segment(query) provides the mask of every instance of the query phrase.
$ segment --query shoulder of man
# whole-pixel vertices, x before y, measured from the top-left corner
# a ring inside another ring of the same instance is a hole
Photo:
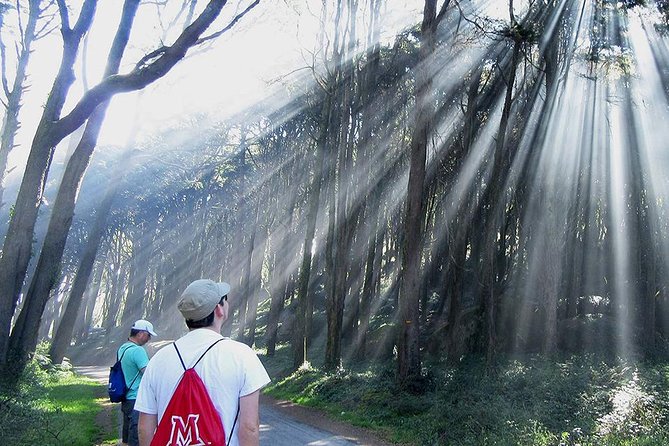
[[[242,342],[234,340],[230,338],[224,337],[222,342],[220,343],[231,349],[234,349],[242,351],[253,351],[253,349],[246,344]]]
[[[127,358],[130,362],[134,363],[140,368],[145,367],[148,360],[148,355],[146,351],[143,347],[133,343],[125,349],[124,360]],[[120,353],[123,354],[123,351]]]
[[[129,341],[126,341],[119,346],[117,350],[117,353],[119,357],[129,348],[133,346],[134,344]]]
[[[251,347],[244,343],[226,338],[225,341],[219,344],[223,344],[226,354],[235,359],[246,366],[260,364],[260,360],[257,353]]]

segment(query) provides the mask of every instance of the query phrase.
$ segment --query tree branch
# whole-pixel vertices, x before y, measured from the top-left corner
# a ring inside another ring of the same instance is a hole
[[[69,15],[67,6],[64,0],[56,0],[61,20],[61,25],[64,32],[69,32],[71,31],[69,23]]]
[[[467,22],[472,25],[480,31],[485,35],[488,35],[495,34],[490,32],[485,28],[479,24],[476,20],[469,19],[466,14],[463,10],[458,0],[453,1],[460,12],[461,17]]]
[[[94,15],[97,4],[97,0],[85,0],[85,2],[81,9],[78,20],[73,29],[74,34],[80,37],[86,32],[87,32],[90,26],[90,17]]]
[[[54,138],[59,141],[72,131],[82,125],[99,104],[109,99],[116,93],[134,91],[141,89],[168,73],[185,55],[189,48],[197,44],[201,36],[219,15],[228,0],[211,0],[196,20],[183,31],[172,46],[161,48],[153,52],[157,57],[151,62],[144,65],[138,64],[130,73],[122,75],[111,75],[107,77],[99,84],[90,89],[73,108],[70,113],[54,123]],[[141,60],[148,60],[146,56]]]
[[[2,38],[2,34],[0,32],[0,72],[2,83],[3,90],[8,99],[10,94],[6,72],[6,48],[4,42]],[[0,29],[2,28],[3,20],[3,15],[2,15],[4,11],[0,11]]]
[[[246,9],[236,16],[233,19],[226,27],[221,30],[210,35],[202,38],[198,40],[197,44],[200,44],[218,37],[229,30],[242,18],[256,6],[260,3],[260,0],[256,0],[246,8]]]
[[[436,25],[438,25],[444,17],[446,13],[451,0],[445,0],[441,7],[439,12],[436,17]]]

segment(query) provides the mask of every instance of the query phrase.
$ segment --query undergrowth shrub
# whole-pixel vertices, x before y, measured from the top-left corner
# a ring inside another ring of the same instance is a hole
[[[454,367],[441,362],[426,365],[425,382],[430,384],[421,392],[411,391],[396,382],[392,364],[372,365],[363,369],[342,369],[335,372],[325,372],[312,368],[300,370],[270,386],[267,391],[276,397],[290,399],[298,403],[322,408],[340,418],[358,425],[379,429],[389,439],[400,444],[472,446],[477,445],[591,446],[598,445],[669,445],[669,366],[653,364],[628,364],[604,361],[594,356],[583,355],[557,359],[538,356],[503,360],[492,372],[481,358],[468,359]]]
[[[38,444],[42,445],[51,444],[63,444],[67,441],[59,437],[64,428],[68,421],[59,416],[62,412],[62,408],[56,405],[45,406],[46,388],[48,384],[66,376],[72,375],[71,369],[68,365],[62,366],[54,366],[47,355],[48,345],[40,344],[36,352],[28,363],[20,378],[17,387],[10,389],[0,384],[0,436],[3,444]]]

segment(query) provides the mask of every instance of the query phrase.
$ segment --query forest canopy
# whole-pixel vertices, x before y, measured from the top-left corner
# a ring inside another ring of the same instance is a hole
[[[20,259],[26,266],[2,277],[3,359],[30,354],[39,338],[50,341],[52,359],[61,361],[70,343],[82,343],[98,332],[110,343],[137,318],[148,318],[167,340],[185,330],[174,304],[189,281],[203,277],[230,282],[233,317],[224,330],[235,338],[273,354],[279,345],[289,345],[295,370],[311,357],[312,346],[323,346],[325,368],[336,369],[355,360],[395,360],[400,382],[419,382],[425,357],[440,357],[456,362],[468,355],[484,355],[491,364],[501,354],[599,351],[626,359],[664,355],[669,326],[666,146],[669,90],[666,3],[603,0],[487,1],[424,0],[406,8],[387,0],[340,0],[319,2],[239,3],[183,1],[182,11],[161,10],[162,2],[153,2],[163,25],[172,21],[173,38],[138,59],[130,72],[119,72],[124,53],[110,52],[105,76],[70,108],[64,108],[66,91],[47,96],[60,104],[46,105],[32,147],[44,136],[47,164],[66,128],[76,139],[62,173],[37,168],[35,190],[19,207],[29,168],[19,189],[7,188],[2,208],[3,266]],[[300,63],[291,69],[277,69],[257,102],[231,113],[213,110],[181,114],[180,119],[130,139],[121,147],[93,147],[105,114],[100,108],[116,93],[144,88],[176,66],[208,58],[230,30],[253,29],[252,18],[284,8],[297,16],[294,32],[304,36]],[[30,1],[17,10],[3,3],[1,18],[39,6],[36,29],[59,28],[68,43],[95,2],[84,0],[76,25],[65,23],[72,13],[64,2]],[[75,180],[67,182],[67,171],[83,143],[88,153]],[[9,123],[11,89],[5,89],[4,103]],[[64,202],[67,193],[70,210],[54,223]],[[307,19],[320,24],[312,28],[296,25]],[[72,50],[70,69],[83,55]],[[20,222],[31,212],[29,232]],[[8,200],[9,190],[19,198],[14,206]],[[10,35],[3,23],[2,39]],[[73,133],[84,122],[83,134]]]

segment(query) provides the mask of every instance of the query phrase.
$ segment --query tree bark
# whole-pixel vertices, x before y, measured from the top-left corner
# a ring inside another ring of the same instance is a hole
[[[323,172],[325,165],[325,155],[331,118],[331,96],[327,92],[323,99],[320,116],[319,134],[316,146],[316,160],[314,168],[314,173],[309,194],[309,201],[304,242],[303,257],[299,274],[297,290],[297,310],[293,342],[293,366],[296,370],[303,364],[306,358],[307,340],[308,333],[307,328],[307,312],[310,307],[309,302],[309,285],[311,276],[312,260],[312,252],[320,201]]]
[[[10,355],[18,360],[17,366],[21,367],[29,351],[35,350],[37,339],[32,334],[39,325],[42,312],[57,278],[59,268],[73,216],[80,184],[93,152],[106,112],[109,102],[103,102],[90,116],[80,142],[69,160],[54,204],[45,239],[41,250],[36,269],[24,300],[24,305],[12,331],[10,342]],[[105,77],[117,73],[130,33],[136,12],[139,5],[139,0],[125,0],[121,19],[108,58]]]
[[[398,366],[398,379],[401,384],[411,386],[421,376],[420,329],[420,315],[421,265],[424,220],[425,214],[424,191],[427,147],[431,132],[434,103],[430,70],[431,60],[436,44],[436,28],[449,2],[445,0],[438,17],[436,0],[425,0],[421,27],[419,61],[416,68],[415,121],[411,138],[409,162],[409,175],[403,232],[404,236],[401,252],[401,262],[403,271],[399,297],[399,327],[397,368]]]
[[[87,92],[68,115],[59,118],[68,92],[74,80],[73,68],[82,36],[90,28],[97,1],[87,0],[82,7],[79,19],[74,27],[70,30],[68,12],[64,1],[59,0],[59,11],[63,22],[62,31],[64,47],[60,70],[56,78],[34,137],[26,169],[16,203],[14,214],[11,218],[0,261],[0,301],[0,362],[7,364],[7,341],[11,320],[25,276],[30,256],[31,241],[48,171],[56,144],[83,124],[91,115],[97,107],[119,92],[138,90],[162,77],[179,61],[183,58],[189,48],[199,43],[202,35],[218,16],[227,0],[211,0],[196,20],[183,31],[172,46],[162,48],[144,57],[132,72],[124,75],[111,75]],[[22,351],[23,337],[17,333],[14,351]],[[41,315],[30,315],[30,321],[38,320]],[[242,15],[259,3],[255,1]]]
[[[36,131],[15,206],[15,211],[10,221],[0,260],[0,331],[0,363],[4,365],[9,363],[7,356],[9,343],[10,322],[15,309],[26,274],[31,252],[33,232],[46,181],[48,171],[56,144],[60,141],[55,136],[53,122],[57,120],[63,107],[67,93],[74,80],[73,66],[77,56],[80,40],[91,24],[97,1],[87,0],[82,8],[79,19],[73,29],[69,28],[66,8],[61,6],[61,15],[63,19],[62,33],[64,43],[61,64]]]
[[[506,76],[506,92],[495,144],[491,177],[490,183],[485,190],[481,205],[486,211],[485,222],[486,246],[484,251],[482,280],[484,285],[483,290],[486,333],[486,356],[488,364],[492,365],[496,357],[497,351],[497,305],[498,281],[502,272],[498,270],[496,259],[501,241],[498,241],[498,237],[503,228],[505,208],[499,204],[505,201],[504,186],[504,174],[508,163],[504,161],[504,153],[507,133],[513,100],[513,90],[515,81],[517,65],[520,55],[520,42],[515,42],[510,60],[509,72]]]

